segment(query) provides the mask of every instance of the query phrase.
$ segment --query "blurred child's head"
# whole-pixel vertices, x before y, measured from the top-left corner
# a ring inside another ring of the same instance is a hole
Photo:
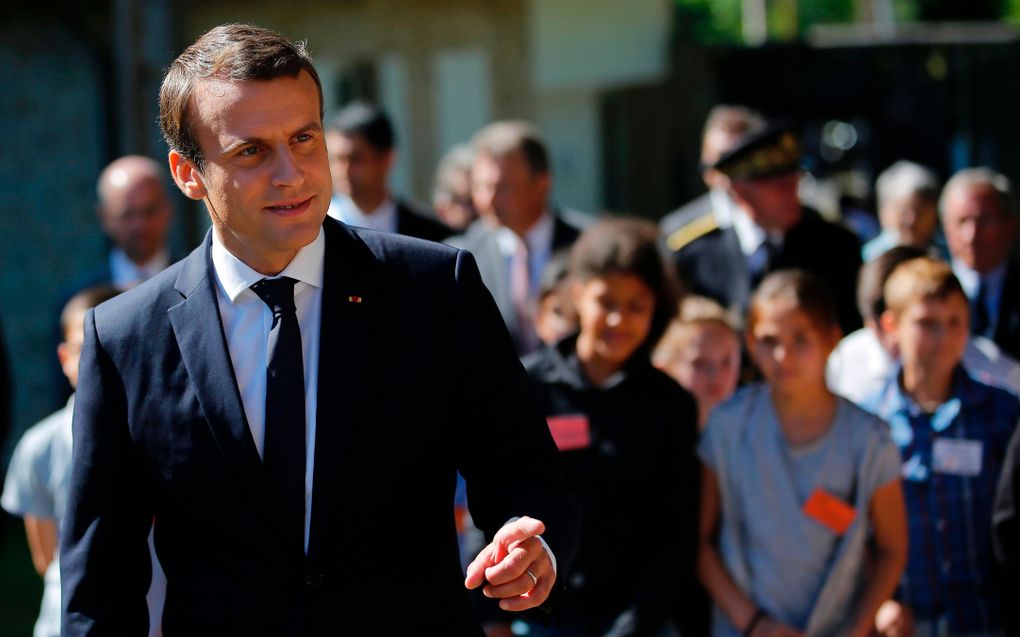
[[[698,402],[700,422],[703,426],[710,411],[734,393],[739,379],[741,351],[740,337],[730,316],[722,306],[710,299],[698,296],[688,296],[681,303],[678,317],[671,322],[654,350],[653,363],[694,395]]]
[[[77,385],[78,375],[78,365],[84,337],[84,320],[86,312],[97,305],[117,295],[120,291],[113,286],[105,285],[101,285],[88,288],[76,294],[65,304],[60,318],[63,340],[58,346],[57,353],[63,372],[74,389]]]
[[[544,344],[551,345],[577,329],[577,317],[570,297],[568,282],[569,253],[564,250],[553,255],[545,266],[540,280],[537,309],[534,323],[537,335]]]
[[[822,280],[802,270],[780,270],[765,277],[751,299],[745,338],[751,358],[768,383],[780,391],[795,390],[813,385],[824,386],[826,363],[829,355],[842,336],[830,292]]]
[[[867,326],[880,332],[879,320],[885,309],[883,288],[888,277],[897,266],[905,261],[926,255],[922,249],[910,246],[896,246],[883,253],[873,260],[865,264],[861,269],[858,280],[857,297],[858,309]]]
[[[903,262],[893,271],[884,287],[886,309],[881,318],[883,329],[897,348],[904,368],[924,369],[927,374],[951,374],[962,358],[966,347],[969,330],[969,304],[963,289],[947,263],[927,257],[922,257]]]
[[[932,171],[918,164],[907,161],[898,161],[881,173],[876,182],[876,190],[880,221],[884,230],[895,233],[899,244],[923,248],[930,243],[938,223],[937,207],[939,188],[938,179]]]
[[[574,245],[570,260],[571,294],[578,317],[580,330],[578,349],[585,347],[605,362],[621,366],[639,349],[648,349],[659,338],[675,311],[675,287],[659,248],[657,227],[650,222],[633,219],[617,218],[600,221],[585,231]]]

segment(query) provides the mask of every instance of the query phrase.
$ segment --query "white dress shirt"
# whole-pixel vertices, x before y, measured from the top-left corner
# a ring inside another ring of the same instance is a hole
[[[273,319],[271,310],[249,287],[266,277],[252,269],[229,252],[213,231],[212,260],[216,280],[217,300],[236,381],[251,434],[259,455],[263,456],[265,429],[266,373],[268,362],[268,339]],[[315,444],[318,369],[325,242],[322,229],[312,243],[302,248],[278,277],[286,276],[296,280],[294,290],[296,313],[301,333],[305,389],[306,439],[305,508],[305,548],[307,552],[312,501],[312,485]]]
[[[347,196],[337,195],[332,198],[326,214],[348,225],[393,233],[397,232],[397,212],[396,205],[391,199],[387,198],[374,210],[367,212],[363,211]]]
[[[170,265],[169,254],[165,248],[160,249],[146,264],[137,264],[130,260],[124,252],[118,248],[112,248],[109,255],[109,265],[111,273],[111,283],[116,287],[122,289],[128,289],[145,281],[166,268]]]
[[[748,270],[751,274],[758,273],[768,266],[768,251],[764,243],[769,242],[777,249],[782,247],[784,239],[783,235],[777,232],[769,233],[753,221],[749,215],[736,204],[729,207],[730,218],[742,252],[747,260]]]

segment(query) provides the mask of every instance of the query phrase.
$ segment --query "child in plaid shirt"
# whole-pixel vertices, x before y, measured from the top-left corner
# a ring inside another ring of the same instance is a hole
[[[1001,611],[994,585],[994,567],[991,539],[993,500],[1007,445],[1020,415],[1020,401],[1009,392],[975,380],[960,363],[968,340],[969,314],[967,298],[947,263],[928,258],[917,258],[898,265],[884,286],[886,309],[881,318],[883,328],[898,348],[902,368],[894,370],[885,388],[862,404],[887,421],[901,453],[909,535],[908,563],[896,598],[916,615],[918,637],[950,635],[998,635],[1002,633]]]

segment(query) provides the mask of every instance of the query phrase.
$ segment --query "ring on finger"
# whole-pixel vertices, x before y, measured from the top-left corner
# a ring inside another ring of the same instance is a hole
[[[526,569],[526,573],[531,579],[533,583],[533,587],[538,585],[538,578],[530,569]]]

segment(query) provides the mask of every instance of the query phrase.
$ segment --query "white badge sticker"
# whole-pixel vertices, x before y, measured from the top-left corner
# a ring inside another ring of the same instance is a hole
[[[934,441],[932,467],[935,472],[964,476],[977,476],[981,473],[983,446],[981,442],[971,440],[938,438]]]

